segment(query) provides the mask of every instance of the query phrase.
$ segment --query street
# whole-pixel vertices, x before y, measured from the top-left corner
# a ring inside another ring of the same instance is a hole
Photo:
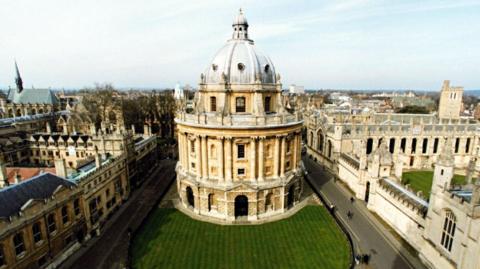
[[[125,268],[127,260],[129,243],[130,239],[128,233],[129,228],[133,231],[137,229],[153,207],[157,206],[161,196],[164,195],[175,178],[175,161],[171,160],[162,160],[157,168],[154,169],[152,173],[139,189],[134,192],[130,198],[120,209],[107,223],[103,229],[100,236],[93,238],[86,242],[84,247],[79,250],[66,260],[59,268],[76,268],[80,269],[89,268]]]
[[[395,268],[401,269],[410,268],[426,268],[417,257],[406,249],[405,245],[392,235],[388,228],[376,220],[372,213],[367,209],[364,201],[356,199],[351,203],[350,198],[353,196],[339,183],[335,183],[331,174],[323,168],[317,163],[307,158],[303,158],[304,163],[308,173],[307,179],[315,190],[321,194],[329,204],[334,204],[336,209],[336,214],[349,231],[353,241],[356,254],[370,254],[369,266],[373,268],[382,268],[380,269]],[[348,211],[352,213],[350,220],[347,216]]]

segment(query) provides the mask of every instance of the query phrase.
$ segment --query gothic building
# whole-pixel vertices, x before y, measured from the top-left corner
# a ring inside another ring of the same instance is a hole
[[[216,220],[230,222],[238,218],[254,221],[264,219],[283,213],[298,202],[302,189],[302,180],[303,173],[300,155],[302,122],[300,114],[288,112],[284,106],[282,100],[280,76],[269,58],[258,52],[248,34],[249,25],[241,10],[232,23],[233,32],[232,37],[218,52],[201,76],[193,113],[179,112],[176,119],[178,129],[179,151],[179,161],[177,165],[177,186],[182,206],[198,215],[204,215]]]

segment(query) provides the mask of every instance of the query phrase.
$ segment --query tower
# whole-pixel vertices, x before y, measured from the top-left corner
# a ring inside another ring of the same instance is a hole
[[[440,119],[459,119],[462,105],[463,87],[456,87],[450,86],[450,80],[444,80],[442,88],[440,94],[440,100],[438,110],[438,114]]]
[[[16,74],[15,81],[17,88],[18,93],[22,92],[23,90],[23,83],[22,79],[20,75],[19,69],[16,60],[15,62],[15,66]]]

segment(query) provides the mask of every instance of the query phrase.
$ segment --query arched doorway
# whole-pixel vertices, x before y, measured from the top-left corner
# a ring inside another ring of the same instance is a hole
[[[191,188],[192,187],[187,187],[186,189],[187,201],[189,206],[194,207],[195,207],[194,201],[194,197],[193,192]]]
[[[293,206],[294,202],[295,193],[294,192],[294,185],[291,185],[288,190],[287,201],[287,207],[289,208]]]
[[[240,195],[235,198],[235,217],[246,216],[248,216],[248,198],[244,195]]]
[[[368,203],[369,197],[370,186],[370,182],[367,182],[366,184],[365,197],[364,199],[366,203]]]

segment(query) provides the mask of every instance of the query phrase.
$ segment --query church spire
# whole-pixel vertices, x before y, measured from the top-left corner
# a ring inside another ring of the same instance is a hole
[[[246,18],[242,10],[243,9],[239,9],[239,13],[235,18],[232,25],[233,30],[233,34],[232,39],[238,39],[249,40],[248,35],[248,26],[249,26]]]
[[[22,90],[23,92],[23,82],[21,77],[20,74],[16,60],[15,61],[15,65],[16,73],[15,82],[17,87],[17,91],[20,93]]]

